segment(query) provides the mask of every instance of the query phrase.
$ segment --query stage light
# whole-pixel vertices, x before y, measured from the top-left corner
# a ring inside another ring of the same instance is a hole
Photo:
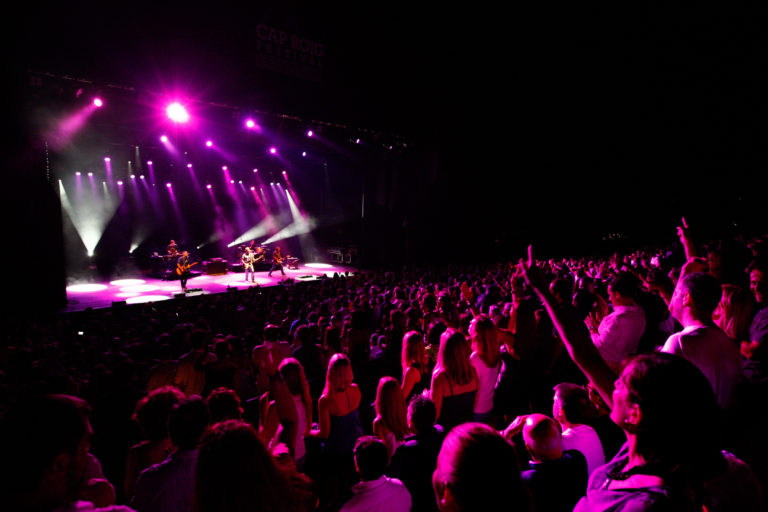
[[[81,172],[77,171],[79,172],[75,172],[76,177],[77,176],[81,176]]]
[[[251,186],[250,189],[251,191],[255,191],[255,186]]]
[[[121,186],[123,185],[123,181],[119,180],[118,182],[117,180],[117,185],[120,186]]]
[[[286,175],[287,173],[284,169],[282,172],[283,175]]]
[[[277,148],[273,146],[269,148],[269,153],[273,155],[277,154]]]
[[[306,157],[307,153],[304,151],[303,153],[302,151],[302,156],[305,157]]]
[[[235,180],[230,180],[230,184],[234,184],[235,182]]]
[[[166,183],[166,187],[169,188],[173,187],[172,186],[172,184],[170,183]]]
[[[308,130],[307,133],[307,137],[313,137],[314,134],[312,130]]]
[[[105,156],[104,161],[108,163],[112,161],[111,160],[110,157],[106,157]]]
[[[102,107],[104,103],[103,102],[100,98],[95,98],[93,101],[93,105],[98,108]]]
[[[145,178],[145,177],[144,175],[140,175],[139,179],[140,178],[142,180],[146,179]]]
[[[131,179],[135,179],[137,177],[135,175],[131,175],[130,177]]]
[[[249,129],[254,129],[256,126],[256,124],[254,120],[252,119],[247,119],[245,122],[245,126]]]
[[[212,189],[212,185],[208,184],[206,186],[207,189]]]
[[[160,141],[164,143],[168,143],[169,138],[165,135],[163,135],[160,137]],[[151,166],[151,163],[150,164]]]
[[[188,163],[187,166],[188,168],[192,168],[192,164],[190,163]]]
[[[172,102],[166,109],[166,113],[171,121],[178,123],[185,123],[189,121],[190,117],[189,113],[183,105],[178,102]]]
[[[153,163],[152,161],[148,161],[147,163],[150,167],[151,165],[152,167]]]
[[[228,167],[226,166],[222,166],[222,170],[225,171],[229,170],[228,169]]]
[[[355,142],[356,144],[360,144],[360,140],[358,137]]]
[[[242,181],[240,180],[237,182],[240,184],[242,184]]]
[[[253,171],[254,173],[258,173],[258,169],[256,168],[254,168]]]
[[[92,172],[88,172],[88,176],[91,177],[93,176],[93,173]]]
[[[211,140],[207,140],[205,143],[206,147],[210,148],[211,147],[213,146],[213,141]]]

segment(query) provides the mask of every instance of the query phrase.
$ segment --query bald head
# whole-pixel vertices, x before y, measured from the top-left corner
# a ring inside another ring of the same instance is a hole
[[[536,462],[541,462],[559,459],[562,455],[562,444],[560,426],[554,419],[542,414],[531,414],[526,420],[523,427],[522,434],[527,449],[532,458]]]

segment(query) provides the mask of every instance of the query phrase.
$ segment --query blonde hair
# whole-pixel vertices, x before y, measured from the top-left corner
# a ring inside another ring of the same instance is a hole
[[[472,369],[469,359],[470,354],[469,345],[464,335],[460,332],[453,328],[449,328],[440,336],[440,344],[438,354],[438,358],[440,370],[444,371],[450,380],[460,385],[467,384],[472,381],[473,376]]]
[[[399,440],[403,440],[408,433],[406,414],[406,406],[398,380],[390,376],[385,376],[380,379],[377,389],[377,393],[375,403],[375,408],[377,416],[382,422],[395,436]]]
[[[423,365],[426,359],[426,353],[423,335],[417,331],[409,331],[404,335],[401,353],[401,364],[403,376],[412,362],[417,362],[420,367]],[[423,373],[424,368],[421,368]]]
[[[328,366],[323,394],[327,395],[331,393],[340,393],[345,391],[353,382],[353,373],[350,359],[345,354],[339,353],[335,353],[331,358]]]
[[[471,340],[475,343],[477,353],[480,358],[487,367],[492,368],[496,366],[500,361],[501,357],[499,340],[497,334],[497,330],[491,319],[485,315],[479,315],[473,320],[474,326],[474,335]]]

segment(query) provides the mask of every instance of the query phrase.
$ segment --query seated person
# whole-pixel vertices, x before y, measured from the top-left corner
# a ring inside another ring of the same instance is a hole
[[[411,497],[406,487],[399,480],[385,476],[388,459],[387,448],[381,440],[372,436],[365,436],[358,439],[354,449],[355,465],[361,481],[352,488],[354,496],[342,506],[341,511],[346,512],[368,511],[395,512],[410,512],[412,503]]]

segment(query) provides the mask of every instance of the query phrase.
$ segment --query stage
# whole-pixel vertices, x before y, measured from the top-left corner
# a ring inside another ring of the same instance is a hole
[[[324,276],[331,277],[336,273],[342,274],[346,272],[353,274],[357,269],[347,266],[318,263],[309,263],[294,269],[285,268],[285,277],[275,270],[270,277],[267,271],[255,272],[255,283],[245,280],[245,274],[241,272],[229,272],[213,275],[202,273],[194,273],[187,283],[188,293],[182,293],[180,280],[167,280],[143,276],[132,278],[123,277],[112,281],[102,282],[77,283],[67,286],[67,306],[62,312],[72,312],[92,308],[106,308],[118,303],[132,304],[162,301],[179,297],[190,297],[199,295],[221,293],[234,289],[246,289],[253,286],[265,287],[278,285],[283,279],[292,279],[295,283],[319,280]]]

